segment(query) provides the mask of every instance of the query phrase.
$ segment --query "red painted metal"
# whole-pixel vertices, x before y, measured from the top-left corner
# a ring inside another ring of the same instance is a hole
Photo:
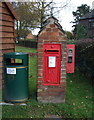
[[[75,65],[75,45],[73,44],[67,44],[66,48],[67,46],[67,53],[66,62],[67,60],[66,68],[66,72],[69,73],[74,73]]]
[[[61,68],[60,70],[61,66],[61,56],[60,58],[61,54],[61,44],[44,44],[44,77],[43,84],[46,85],[59,85],[60,83],[60,72]]]

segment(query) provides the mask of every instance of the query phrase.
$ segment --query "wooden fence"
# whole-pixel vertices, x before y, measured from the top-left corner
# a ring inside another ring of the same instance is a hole
[[[37,41],[33,41],[25,40],[21,40],[16,44],[24,47],[34,48],[37,48]]]

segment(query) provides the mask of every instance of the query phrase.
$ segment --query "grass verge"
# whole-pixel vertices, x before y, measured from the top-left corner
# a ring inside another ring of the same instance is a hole
[[[36,89],[37,71],[37,58],[36,56],[32,57],[30,55],[29,60],[29,99],[26,106],[18,106],[20,105],[8,106],[4,105],[2,109],[3,111],[3,118],[47,118],[52,115],[54,115],[58,116],[62,118],[73,118],[71,119],[78,118],[94,118],[93,115],[93,94],[94,90],[93,88],[92,81],[89,79],[88,79],[82,74],[77,71],[75,73],[71,74],[67,74],[67,80],[66,97],[66,101],[65,103],[55,104],[49,103],[51,104],[46,104],[38,103],[36,100]],[[21,47],[16,46],[16,51],[21,52],[32,52],[36,53],[36,49]]]

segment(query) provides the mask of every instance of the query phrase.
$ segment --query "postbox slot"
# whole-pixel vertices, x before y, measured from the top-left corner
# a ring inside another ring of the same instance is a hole
[[[59,50],[46,50],[46,52],[59,52]]]

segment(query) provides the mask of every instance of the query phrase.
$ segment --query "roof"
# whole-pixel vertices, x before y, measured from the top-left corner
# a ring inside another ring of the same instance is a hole
[[[44,28],[50,23],[53,23],[57,26],[59,30],[63,32],[65,35],[65,31],[63,30],[61,25],[59,24],[58,19],[52,16],[53,17],[50,17],[46,20],[44,22],[38,34],[40,34],[41,31],[45,29]]]
[[[82,17],[81,16],[80,20],[86,19],[90,19],[94,18],[94,8],[92,11],[86,14]]]
[[[29,39],[33,39],[34,37],[31,31],[27,36],[26,38]]]
[[[15,20],[16,19],[17,20],[18,19],[16,13],[9,2],[2,2],[5,3],[8,8],[12,14]]]

